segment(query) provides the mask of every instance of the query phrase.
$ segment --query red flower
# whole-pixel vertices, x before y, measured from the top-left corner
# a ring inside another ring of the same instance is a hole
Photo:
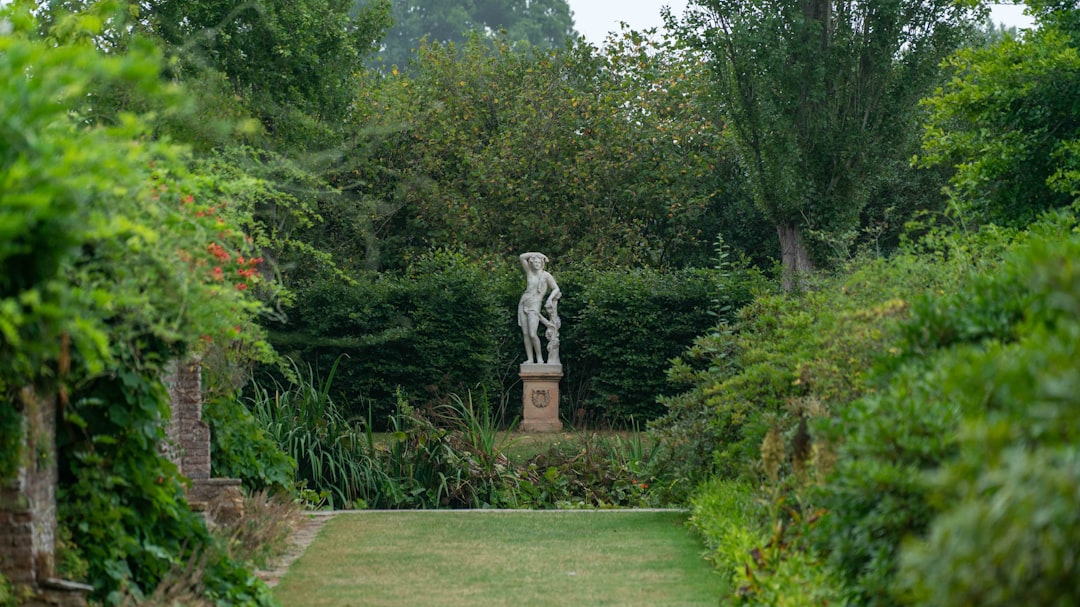
[[[213,269],[213,276],[215,280],[224,280],[222,267],[218,266]]]
[[[216,243],[211,243],[207,248],[208,252],[209,252],[216,258],[223,261],[226,261],[230,259],[230,255],[220,244]]]

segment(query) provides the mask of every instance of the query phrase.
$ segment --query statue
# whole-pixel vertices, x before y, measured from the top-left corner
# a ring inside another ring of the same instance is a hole
[[[548,259],[543,253],[529,252],[520,255],[519,260],[526,275],[527,286],[519,301],[517,315],[518,323],[522,330],[526,356],[525,364],[544,364],[540,339],[537,333],[540,323],[544,324],[546,328],[545,336],[548,340],[548,364],[559,364],[558,349],[559,345],[558,331],[561,324],[557,312],[557,303],[561,296],[561,292],[553,277],[543,268]],[[546,319],[541,313],[542,304],[550,316]],[[544,304],[545,294],[548,300]]]

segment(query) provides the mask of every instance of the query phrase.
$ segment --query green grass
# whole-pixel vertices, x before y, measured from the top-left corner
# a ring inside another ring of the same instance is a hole
[[[702,544],[687,531],[685,514],[674,512],[596,511],[497,512],[493,511],[426,511],[418,512],[359,512],[338,515],[323,527],[315,541],[293,565],[273,592],[284,607],[404,606],[427,605],[446,607],[469,606],[680,606],[717,605],[726,588],[721,577],[704,561]]]

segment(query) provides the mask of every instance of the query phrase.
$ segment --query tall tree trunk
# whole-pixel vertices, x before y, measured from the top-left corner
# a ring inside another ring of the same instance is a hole
[[[799,227],[791,224],[779,224],[777,228],[781,246],[782,276],[782,290],[789,292],[797,288],[801,283],[804,276],[813,270],[813,265]]]

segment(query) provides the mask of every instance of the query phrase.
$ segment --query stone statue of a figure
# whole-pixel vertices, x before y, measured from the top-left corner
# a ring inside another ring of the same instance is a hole
[[[518,257],[526,276],[527,286],[520,299],[517,314],[518,323],[522,330],[526,356],[526,364],[544,364],[538,330],[539,326],[542,322],[546,328],[545,336],[548,341],[548,364],[560,364],[558,350],[559,343],[558,331],[561,324],[557,312],[557,304],[561,296],[561,292],[555,280],[544,268],[548,259],[544,254],[535,252],[525,252]],[[546,319],[541,313],[542,305],[549,313]]]

